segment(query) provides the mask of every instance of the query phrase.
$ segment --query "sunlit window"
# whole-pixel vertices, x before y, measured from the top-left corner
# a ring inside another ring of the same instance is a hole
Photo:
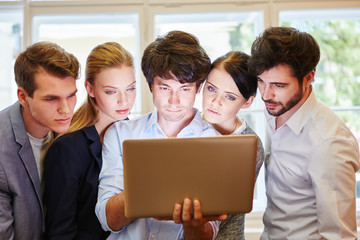
[[[86,91],[84,87],[84,80],[86,59],[91,50],[96,46],[105,42],[114,41],[119,43],[133,55],[135,61],[137,85],[137,96],[134,107],[132,111],[133,116],[141,113],[141,104],[140,73],[138,70],[140,56],[139,43],[138,14],[134,13],[127,13],[125,14],[89,14],[67,15],[44,15],[34,16],[33,35],[33,42],[42,41],[51,41],[56,43],[63,47],[66,51],[73,53],[77,57],[81,64],[81,78],[77,81],[78,95],[77,107],[81,105],[85,99],[86,95]]]
[[[22,20],[23,16],[22,11],[11,11],[7,10],[2,12],[0,8],[0,74],[0,110],[1,110],[15,102],[17,100],[16,91],[16,86],[14,78],[13,68],[15,60],[18,54],[21,50],[23,34],[22,25]]]

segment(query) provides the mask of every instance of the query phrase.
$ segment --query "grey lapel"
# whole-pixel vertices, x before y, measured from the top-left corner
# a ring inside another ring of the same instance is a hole
[[[32,153],[32,150],[30,142],[28,138],[23,120],[20,109],[21,106],[20,103],[15,103],[18,105],[11,109],[10,114],[10,119],[14,134],[16,142],[21,146],[19,151],[19,155],[24,166],[28,174],[37,195],[41,209],[43,215],[42,198],[41,189],[39,175],[36,164],[34,156]]]

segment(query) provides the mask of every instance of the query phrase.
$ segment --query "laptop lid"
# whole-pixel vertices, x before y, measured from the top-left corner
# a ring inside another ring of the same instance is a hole
[[[123,142],[124,183],[125,191],[125,216],[131,218],[156,217],[171,217],[175,202],[182,202],[185,197],[196,198],[200,200],[202,207],[203,215],[211,215],[243,213],[249,213],[252,209],[253,195],[256,173],[257,136],[253,135],[231,135],[225,136],[186,138],[142,139],[128,139]]]

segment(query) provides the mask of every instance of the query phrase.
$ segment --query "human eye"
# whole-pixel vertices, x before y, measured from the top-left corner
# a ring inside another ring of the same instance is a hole
[[[216,92],[215,88],[211,86],[208,86],[207,89],[209,92]]]
[[[274,86],[277,88],[283,88],[287,85],[285,84],[279,83],[275,83]]]
[[[191,89],[192,88],[186,87],[185,87],[181,89],[183,92],[189,92]]]
[[[115,94],[117,92],[114,90],[105,90],[105,93],[109,95]]]
[[[53,96],[48,96],[43,99],[46,101],[53,101],[57,99],[57,97]]]
[[[165,91],[169,89],[167,86],[159,86],[159,89],[163,91]]]
[[[73,93],[68,96],[68,98],[72,98],[76,96],[76,92]]]
[[[225,95],[226,99],[230,100],[231,101],[237,100],[235,99],[237,98],[231,95],[226,95],[226,97]]]
[[[128,87],[127,90],[128,91],[135,91],[136,90],[135,86],[130,86],[132,87]]]

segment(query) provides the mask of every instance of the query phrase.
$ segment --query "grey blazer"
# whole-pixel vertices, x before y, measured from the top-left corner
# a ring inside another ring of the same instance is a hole
[[[41,190],[39,175],[30,143],[24,124],[20,109],[21,103],[17,102],[0,113],[0,239],[30,240],[41,240],[44,230],[44,223]]]

